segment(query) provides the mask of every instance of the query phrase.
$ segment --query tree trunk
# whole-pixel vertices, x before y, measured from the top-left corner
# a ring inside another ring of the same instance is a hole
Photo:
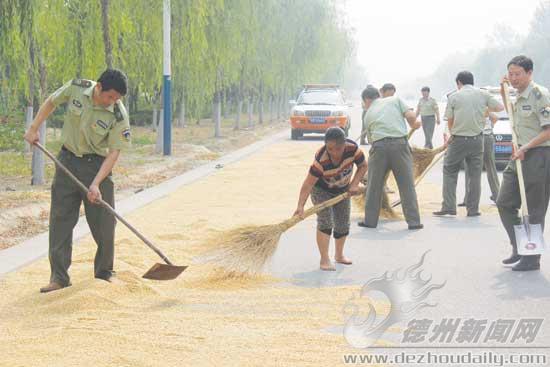
[[[223,92],[219,91],[215,93],[213,104],[213,115],[215,127],[215,137],[220,139],[221,135],[221,107],[222,93]]]
[[[276,97],[276,105],[277,109],[276,113],[277,121],[278,123],[281,119],[281,94],[278,94]]]
[[[263,96],[263,81],[261,81],[260,84],[259,90],[258,109],[258,113],[259,115],[258,120],[259,124],[263,124],[264,120],[264,115]]]
[[[270,123],[273,122],[274,114],[273,115],[274,109],[273,103],[274,99],[273,96],[270,92],[269,99],[269,106],[270,114],[269,121]]]
[[[224,93],[224,101],[223,116],[224,120],[227,120],[229,117],[229,113],[231,104],[231,100],[230,91],[226,89]]]
[[[101,0],[102,22],[103,39],[104,43],[105,58],[105,62],[108,68],[112,68],[113,66],[112,44],[109,31],[109,4],[110,0]]]
[[[163,153],[163,145],[164,141],[163,132],[164,128],[163,126],[164,124],[162,120],[163,113],[163,109],[161,107],[159,114],[157,129],[157,135],[155,151],[158,155]]]
[[[152,125],[152,129],[155,133],[157,130],[157,108],[156,103],[153,108]]]
[[[182,90],[181,95],[180,106],[179,125],[179,127],[183,128],[186,127],[185,114],[185,93],[183,89]]]
[[[253,129],[254,128],[253,113],[253,98],[251,95],[248,100],[248,127],[249,129]]]
[[[283,112],[283,118],[285,119],[289,117],[288,98],[288,94],[287,90],[285,90],[283,96],[282,104]]]

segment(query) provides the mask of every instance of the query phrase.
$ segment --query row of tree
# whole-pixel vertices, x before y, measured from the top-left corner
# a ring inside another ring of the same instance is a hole
[[[280,114],[288,98],[303,82],[343,82],[347,65],[353,65],[354,43],[335,0],[172,0],[172,61],[174,113],[180,125],[185,124],[185,116],[197,120],[212,113],[219,119],[222,102],[235,113],[237,129],[244,103],[255,104],[262,123],[265,105]],[[0,5],[0,115],[27,107],[27,115],[50,93],[72,77],[95,78],[107,67],[117,67],[125,71],[129,77],[130,89],[125,101],[134,120],[141,109],[152,109],[160,103],[162,75],[162,0],[1,0]]]
[[[535,64],[534,77],[536,82],[550,88],[550,0],[545,0],[540,2],[531,21],[530,28],[526,35],[519,35],[512,27],[502,24],[498,24],[487,38],[486,46],[472,56],[471,52],[458,53],[448,57],[431,76],[415,83],[415,85],[426,84],[431,85],[434,96],[438,98],[454,88],[454,78],[460,70],[471,70],[475,77],[475,85],[480,86],[495,86],[506,72],[506,64],[513,57],[520,54],[524,54],[532,58]],[[415,90],[415,96],[419,93]]]

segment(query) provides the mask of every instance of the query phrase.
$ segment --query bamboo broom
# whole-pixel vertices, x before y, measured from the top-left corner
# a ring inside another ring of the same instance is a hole
[[[271,258],[275,251],[279,242],[281,235],[289,229],[308,217],[332,206],[350,197],[350,194],[346,192],[308,209],[304,213],[303,217],[295,216],[277,224],[254,226],[245,226],[224,232],[207,240],[205,245],[207,248],[205,260],[213,262],[221,266],[232,275],[237,275],[245,273],[252,274],[259,273],[267,261]]]

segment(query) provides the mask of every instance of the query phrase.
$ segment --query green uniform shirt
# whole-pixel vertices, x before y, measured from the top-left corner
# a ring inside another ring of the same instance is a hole
[[[67,110],[64,117],[64,123],[62,131],[62,142],[66,148],[78,156],[86,154],[97,154],[106,157],[108,149],[119,150],[126,150],[130,145],[130,127],[128,115],[123,104],[119,101],[115,104],[107,107],[93,106],[92,95],[96,83],[88,80],[76,79],[65,84],[51,95],[49,99],[56,107],[64,103],[68,103]]]
[[[371,143],[378,140],[388,137],[405,137],[407,134],[407,125],[404,119],[404,114],[410,109],[398,96],[390,96],[392,97],[380,98],[374,100],[364,116],[364,126],[366,126]]]
[[[481,134],[484,129],[485,121],[485,114],[488,108],[492,109],[497,107],[500,104],[496,98],[487,91],[476,88],[471,85],[465,85],[459,90],[449,95],[445,114],[448,119],[454,119],[454,123],[451,129],[451,135],[468,136],[475,136]]]
[[[539,134],[544,126],[550,125],[550,95],[548,89],[531,82],[527,88],[518,96],[515,103],[513,103],[514,129],[517,136],[519,145],[525,145],[531,140]],[[539,146],[550,146],[550,141],[547,141]]]
[[[434,116],[436,115],[438,111],[438,107],[437,102],[434,98],[430,97],[426,99],[422,97],[419,101],[418,106],[418,110],[420,115],[423,116]]]

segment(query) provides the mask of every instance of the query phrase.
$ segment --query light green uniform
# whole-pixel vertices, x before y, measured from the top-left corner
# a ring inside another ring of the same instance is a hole
[[[375,99],[364,115],[364,124],[367,129],[371,143],[384,138],[389,137],[395,138],[400,137],[405,137],[408,131],[406,123],[403,116],[406,111],[411,110],[399,97],[395,96]]]
[[[439,116],[439,108],[436,100],[432,97],[424,98],[422,97],[419,101],[417,108],[418,112],[420,115],[422,124],[422,128],[425,136],[425,142],[424,147],[429,149],[433,149],[433,143],[432,141],[435,128],[436,120],[436,116]]]
[[[542,126],[550,125],[550,97],[547,89],[532,82],[523,93],[518,95],[516,101],[513,105],[514,110],[513,114],[516,125],[515,129],[519,145],[525,145],[540,133]],[[550,146],[550,141],[547,141],[539,146]]]
[[[439,110],[437,102],[435,99],[431,97],[425,98],[421,97],[419,101],[418,106],[419,114],[422,116],[433,116],[437,114]]]
[[[124,106],[120,101],[108,107],[93,106],[92,95],[96,82],[76,79],[67,83],[50,96],[50,100],[56,107],[67,102],[67,109],[64,126],[62,132],[62,142],[71,152],[80,157],[85,154],[97,154],[106,157],[108,148],[113,149],[126,150],[130,145],[130,128],[128,115]]]
[[[101,166],[109,149],[122,150],[130,147],[130,136],[129,119],[123,104],[119,102],[106,108],[93,105],[92,94],[96,83],[88,80],[75,79],[54,92],[48,99],[56,106],[67,103],[62,134],[63,149],[57,158],[87,187],[91,185]],[[67,287],[70,283],[68,271],[71,264],[72,250],[72,231],[78,220],[81,203],[84,202],[86,218],[98,247],[94,262],[94,273],[96,278],[109,279],[113,273],[115,218],[101,206],[91,204],[86,197],[62,170],[56,169],[52,187],[49,235],[49,256],[51,271],[51,281]],[[114,207],[114,185],[110,174],[99,186],[103,200]]]
[[[550,197],[550,141],[540,145],[527,151],[522,162],[522,167],[525,185],[530,224],[541,224],[543,228]],[[516,101],[513,105],[513,112],[515,127],[519,145],[525,145],[541,132],[544,127],[550,126],[550,94],[547,89],[532,82],[525,91],[517,96]],[[517,245],[513,226],[520,223],[518,212],[521,205],[521,200],[515,161],[511,161],[503,173],[503,178],[497,202],[500,216],[513,248],[515,254],[517,251]],[[526,261],[539,261],[540,256],[529,256]]]
[[[479,135],[483,132],[485,123],[485,113],[488,108],[492,109],[496,107],[500,104],[496,98],[488,92],[477,88],[471,85],[465,85],[458,91],[449,96],[445,114],[448,119],[454,119],[454,123],[450,131],[451,135],[466,136],[475,136]]]
[[[484,143],[482,134],[485,126],[485,114],[488,108],[492,110],[501,105],[499,101],[488,92],[477,88],[471,85],[465,85],[459,90],[449,95],[445,114],[448,119],[453,119],[453,125],[450,130],[452,138],[444,158],[443,175],[443,194],[442,211],[456,212],[456,188],[459,170],[464,160],[466,163],[469,187],[465,205],[469,214],[479,213],[479,203],[481,191],[481,176],[482,172]]]
[[[390,170],[393,172],[400,193],[404,215],[409,226],[415,226],[420,224],[420,217],[416,193],[414,186],[412,152],[407,140],[407,125],[404,118],[404,114],[411,109],[397,96],[375,99],[366,112],[364,119],[364,123],[368,131],[372,146],[369,152],[368,163],[369,168],[367,176],[366,201],[364,224],[369,227],[377,227],[385,181]]]

